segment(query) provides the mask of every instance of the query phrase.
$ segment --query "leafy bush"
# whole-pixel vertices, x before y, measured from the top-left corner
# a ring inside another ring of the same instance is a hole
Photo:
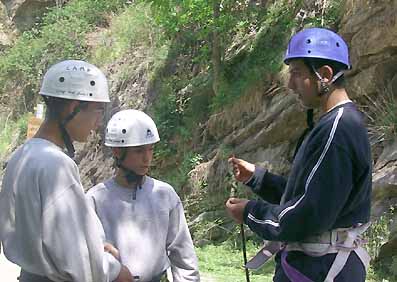
[[[224,70],[224,79],[222,82],[220,93],[214,97],[211,107],[213,111],[218,111],[226,105],[233,103],[238,97],[246,93],[249,89],[265,79],[266,75],[275,74],[281,70],[282,64],[282,59],[287,41],[290,35],[292,28],[295,24],[294,20],[296,8],[295,5],[291,5],[289,1],[275,1],[267,10],[266,13],[259,22],[260,29],[251,45],[246,49],[244,53],[236,57],[225,63]]]
[[[387,242],[390,232],[389,228],[391,223],[395,208],[391,207],[389,212],[385,213],[381,216],[374,222],[371,225],[368,230],[365,234],[365,236],[368,242],[367,244],[367,248],[371,257],[375,258],[378,256],[380,248],[383,244]]]
[[[396,210],[396,206],[391,206],[388,211],[381,216],[374,222],[372,224],[369,229],[365,234],[365,237],[367,241],[367,248],[372,259],[372,263],[371,268],[369,274],[369,281],[396,281],[397,277],[397,255],[387,258],[379,257],[379,253],[381,246],[387,242],[389,238],[390,232],[390,227],[393,222]]]
[[[344,5],[344,1],[334,0],[328,1],[330,0],[322,0],[320,1],[316,1],[312,10],[310,11],[301,10],[300,18],[305,26],[322,27],[333,29],[337,29],[343,14],[342,15]]]
[[[153,174],[160,179],[169,183],[174,187],[177,192],[181,192],[181,190],[186,183],[189,177],[189,172],[196,166],[201,163],[203,159],[201,155],[193,152],[187,151],[189,152],[184,153],[180,162],[181,163],[176,163],[173,167],[169,168],[166,172],[161,173],[161,177],[157,175],[161,172],[158,170],[154,169]],[[156,149],[157,151],[157,146]]]

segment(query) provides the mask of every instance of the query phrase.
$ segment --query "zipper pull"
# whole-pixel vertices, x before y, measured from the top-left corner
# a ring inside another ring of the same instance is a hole
[[[133,200],[136,200],[137,188],[133,188],[133,192],[132,197]]]

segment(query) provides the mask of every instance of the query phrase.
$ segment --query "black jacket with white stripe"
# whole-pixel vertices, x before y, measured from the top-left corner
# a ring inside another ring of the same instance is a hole
[[[289,242],[300,241],[308,236],[319,234],[333,229],[351,227],[359,223],[365,223],[369,221],[372,180],[372,163],[370,147],[366,128],[361,114],[353,103],[349,102],[334,108],[323,115],[310,133],[305,138],[293,162],[291,172],[288,179],[273,174],[257,166],[253,178],[246,184],[264,200],[253,200],[249,201],[244,211],[244,219],[246,224],[256,233],[266,240]]]

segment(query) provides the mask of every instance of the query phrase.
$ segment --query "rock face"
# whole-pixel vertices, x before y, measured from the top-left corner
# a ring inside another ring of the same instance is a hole
[[[386,85],[392,83],[396,91],[397,69],[397,1],[363,1],[348,0],[346,3],[345,11],[342,23],[341,33],[348,42],[351,48],[351,60],[353,68],[349,81],[349,90],[355,96],[366,94],[373,96],[383,92]]]
[[[342,24],[341,32],[351,46],[351,58],[354,69],[349,78],[350,91],[356,97],[365,94],[375,97],[379,95],[385,95],[385,89],[389,89],[393,96],[397,89],[397,1],[377,1],[373,0],[363,1],[347,0],[346,9]],[[373,184],[373,206],[372,213],[375,218],[390,210],[390,206],[397,206],[397,145],[395,141],[384,144],[382,152],[374,165]],[[382,247],[379,254],[379,258],[387,258],[397,255],[397,232],[396,217],[391,223],[391,231],[389,242]]]
[[[288,174],[296,141],[300,133],[305,127],[305,117],[304,112],[284,87],[283,74],[280,74],[279,80],[271,82],[267,81],[243,97],[232,106],[222,112],[210,117],[204,136],[213,142],[230,146],[236,155],[251,162],[262,164],[277,173]],[[375,101],[388,90],[395,94],[397,90],[397,1],[381,1],[371,0],[365,1],[347,0],[344,9],[344,15],[340,25],[339,33],[345,38],[351,49],[351,60],[353,68],[347,75],[347,87],[350,97],[360,105],[365,104],[365,94]],[[374,220],[397,203],[397,142],[383,142],[381,146],[373,146],[374,151],[379,152],[379,156],[374,155],[373,194],[373,214]],[[213,192],[220,187],[228,185],[227,174],[225,167],[225,160],[220,160],[219,150],[215,150],[212,154],[208,154],[210,161],[206,163],[208,171],[202,171],[202,175],[193,174],[198,179],[205,178],[209,190]],[[397,255],[397,240],[396,223],[393,224],[389,243],[382,248],[381,253]]]
[[[8,18],[6,10],[6,7],[0,1],[0,51],[11,44],[12,34],[10,26],[11,24]]]
[[[67,1],[61,0],[0,0],[6,8],[9,19],[13,22],[15,26],[19,31],[23,31],[31,27],[37,20],[37,18],[41,16],[45,12],[47,7],[55,6],[56,5],[60,5]]]

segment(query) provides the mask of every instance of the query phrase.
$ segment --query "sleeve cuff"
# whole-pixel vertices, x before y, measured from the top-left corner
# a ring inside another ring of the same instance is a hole
[[[114,281],[119,276],[121,269],[121,263],[109,253],[107,252],[105,252],[105,259],[107,260],[108,264],[108,271],[109,281]]]
[[[244,209],[243,218],[245,224],[248,224],[248,216],[250,212],[256,204],[257,201],[255,200],[250,200],[247,204]]]
[[[255,178],[255,171],[252,175],[247,181],[246,181],[242,183],[248,186],[252,186],[251,185]],[[256,171],[256,168],[255,169]]]
[[[256,192],[260,190],[260,187],[265,176],[267,172],[267,169],[257,166],[255,166],[255,170],[254,173],[249,180],[244,183],[246,185],[250,187],[253,191],[254,192]]]

